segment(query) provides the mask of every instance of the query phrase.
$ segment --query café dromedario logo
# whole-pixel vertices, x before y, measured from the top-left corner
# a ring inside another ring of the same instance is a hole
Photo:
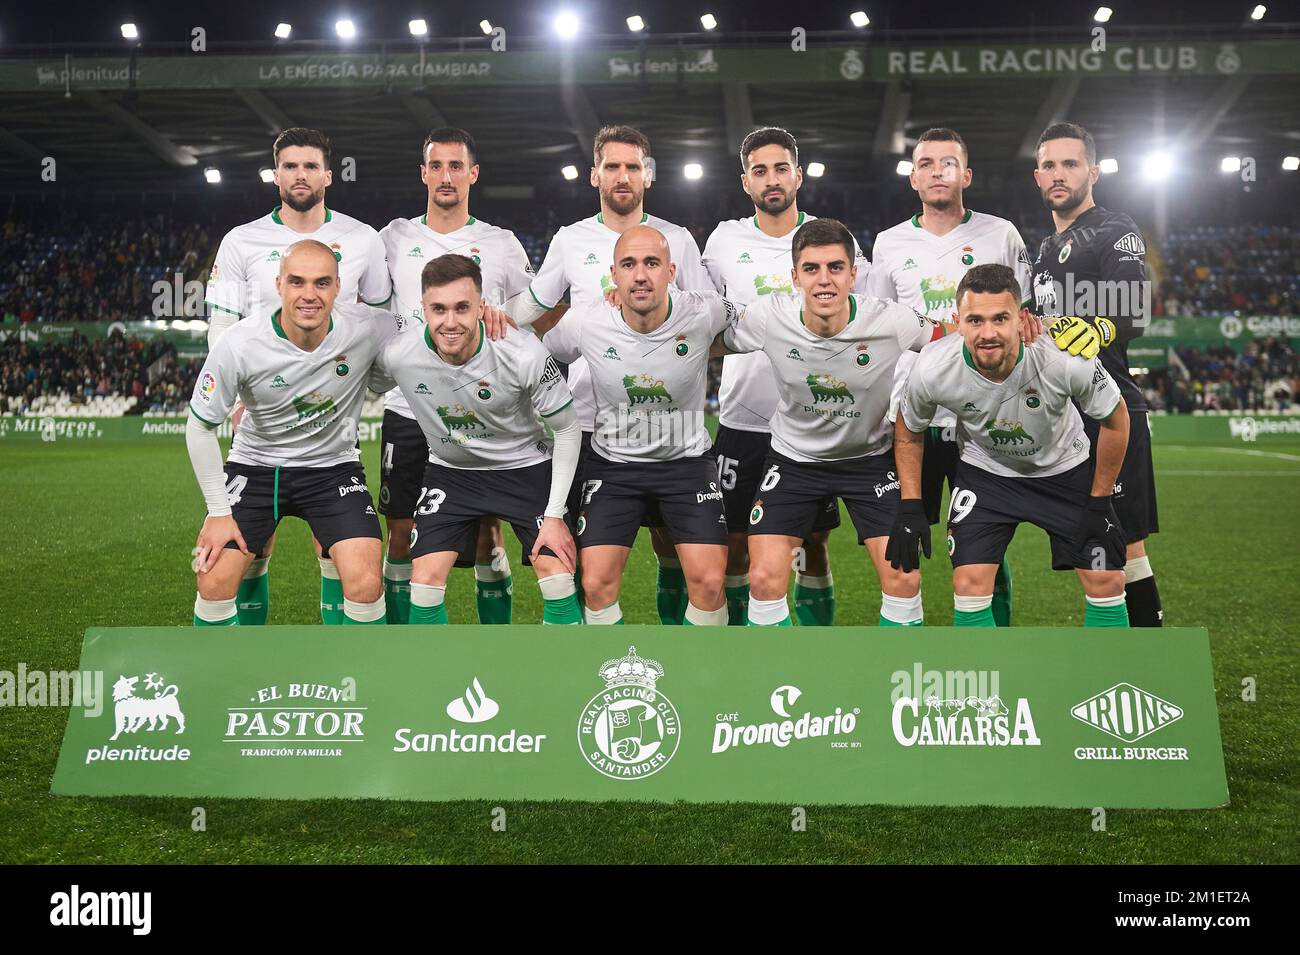
[[[680,720],[673,703],[656,687],[665,672],[660,663],[637,655],[633,645],[625,657],[606,661],[597,671],[606,688],[591,699],[583,709],[578,728],[578,742],[584,757],[591,766],[604,775],[617,780],[634,780],[652,775],[664,767],[674,755],[680,741]]]

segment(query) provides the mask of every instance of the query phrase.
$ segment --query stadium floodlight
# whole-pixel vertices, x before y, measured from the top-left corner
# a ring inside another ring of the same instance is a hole
[[[1253,21],[1258,21],[1263,19],[1267,11],[1267,7],[1261,4],[1254,7],[1250,15],[1250,19]]]
[[[1220,168],[1222,172],[1232,173],[1239,172],[1241,168],[1241,158],[1233,156],[1222,157]]]
[[[484,19],[479,22],[480,30],[486,35],[490,35],[493,31],[493,27],[489,20]]]
[[[274,34],[278,39],[286,39],[290,37],[292,30],[291,24],[283,22],[277,23]]]
[[[428,35],[428,26],[426,20],[421,18],[417,19],[413,19],[408,22],[408,27],[410,34],[414,37],[422,37]]]
[[[342,39],[353,39],[356,35],[356,30],[355,23],[349,19],[342,19],[335,22],[335,28],[337,36]]]
[[[703,166],[699,163],[686,163],[683,170],[685,178],[691,180],[697,180],[703,177]]]
[[[1286,171],[1295,171],[1300,169],[1300,157],[1296,156],[1285,156],[1282,162],[1282,168]]]
[[[898,161],[896,168],[896,173],[901,176],[909,176],[913,169],[913,163],[909,160],[903,159]]]
[[[1113,158],[1102,158],[1099,163],[1099,167],[1102,174],[1112,174],[1118,172],[1119,166],[1118,161]]]
[[[866,12],[859,10],[850,14],[850,20],[853,26],[859,28],[864,28],[869,25],[870,21]]]
[[[120,28],[121,34],[124,39],[133,40],[139,38],[139,33],[136,24],[132,23],[123,23]]]
[[[577,179],[579,175],[579,170],[574,164],[564,165],[561,171],[563,178],[568,181],[573,181]]]
[[[700,17],[700,21],[703,27],[706,31],[711,31],[717,27],[718,22],[715,16],[711,13],[706,13]]]
[[[274,180],[274,170],[268,167],[265,167],[259,170],[259,177],[262,182],[268,184],[272,183]]]
[[[1105,23],[1109,21],[1113,14],[1113,10],[1108,7],[1102,6],[1097,8],[1094,14],[1094,21],[1100,23]]]
[[[580,26],[579,18],[572,11],[563,11],[555,16],[552,25],[557,35],[563,39],[572,39],[578,34]]]
[[[219,184],[221,181],[221,173],[219,169],[215,167],[207,167],[204,171],[205,180],[210,184]]]
[[[630,32],[642,32],[645,28],[645,21],[640,15],[633,15],[626,18],[626,23]]]
[[[824,164],[820,162],[810,162],[807,167],[806,171],[808,176],[815,178],[820,178],[825,174],[826,168]]]
[[[1156,152],[1147,156],[1143,163],[1143,174],[1146,179],[1153,181],[1159,181],[1168,178],[1172,170],[1172,161],[1169,155],[1163,152]]]

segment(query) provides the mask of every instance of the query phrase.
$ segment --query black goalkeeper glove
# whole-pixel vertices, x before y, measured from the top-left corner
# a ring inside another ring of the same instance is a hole
[[[1089,359],[1095,358],[1101,348],[1109,346],[1116,338],[1116,330],[1114,324],[1109,319],[1098,317],[1093,322],[1074,316],[1062,316],[1052,321],[1047,327],[1047,333],[1056,346],[1071,355],[1079,356]]]
[[[1084,511],[1080,529],[1080,547],[1084,549],[1091,548],[1088,555],[1092,560],[1092,570],[1109,570],[1122,569],[1126,561],[1126,539],[1109,496],[1090,496]],[[1106,558],[1105,566],[1099,566],[1097,547],[1102,549]]]
[[[927,559],[931,557],[931,547],[930,526],[921,499],[902,499],[899,504],[895,521],[886,544],[885,557],[892,567],[905,573],[919,569],[920,563],[919,553],[923,552]]]

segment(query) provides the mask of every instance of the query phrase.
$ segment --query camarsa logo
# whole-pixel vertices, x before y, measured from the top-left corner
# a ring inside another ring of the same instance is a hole
[[[1022,697],[1008,702],[1000,694],[998,671],[926,671],[920,663],[915,663],[912,671],[897,671],[890,676],[893,684],[891,725],[896,742],[904,747],[923,746],[1038,746],[1041,742],[1036,732],[1028,700]]]
[[[680,719],[672,703],[656,686],[665,671],[659,662],[638,656],[632,645],[627,656],[606,661],[597,672],[607,686],[584,706],[578,726],[578,742],[583,755],[590,766],[605,776],[619,780],[636,780],[657,773],[672,759],[680,741]]]

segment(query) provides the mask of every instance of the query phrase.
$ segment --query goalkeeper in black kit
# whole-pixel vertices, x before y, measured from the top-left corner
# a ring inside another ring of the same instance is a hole
[[[1082,127],[1068,122],[1048,126],[1038,140],[1034,176],[1045,205],[1052,211],[1055,231],[1042,242],[1033,269],[1032,308],[1057,346],[1075,355],[1098,358],[1119,387],[1131,417],[1127,450],[1111,499],[1126,535],[1125,598],[1131,626],[1160,627],[1163,617],[1159,595],[1145,547],[1146,538],[1159,530],[1147,402],[1129,370],[1127,344],[1144,333],[1152,298],[1145,281],[1145,243],[1134,221],[1128,216],[1097,206],[1091,192],[1100,174],[1093,137]],[[1085,416],[1084,421],[1095,461],[1099,424]]]

